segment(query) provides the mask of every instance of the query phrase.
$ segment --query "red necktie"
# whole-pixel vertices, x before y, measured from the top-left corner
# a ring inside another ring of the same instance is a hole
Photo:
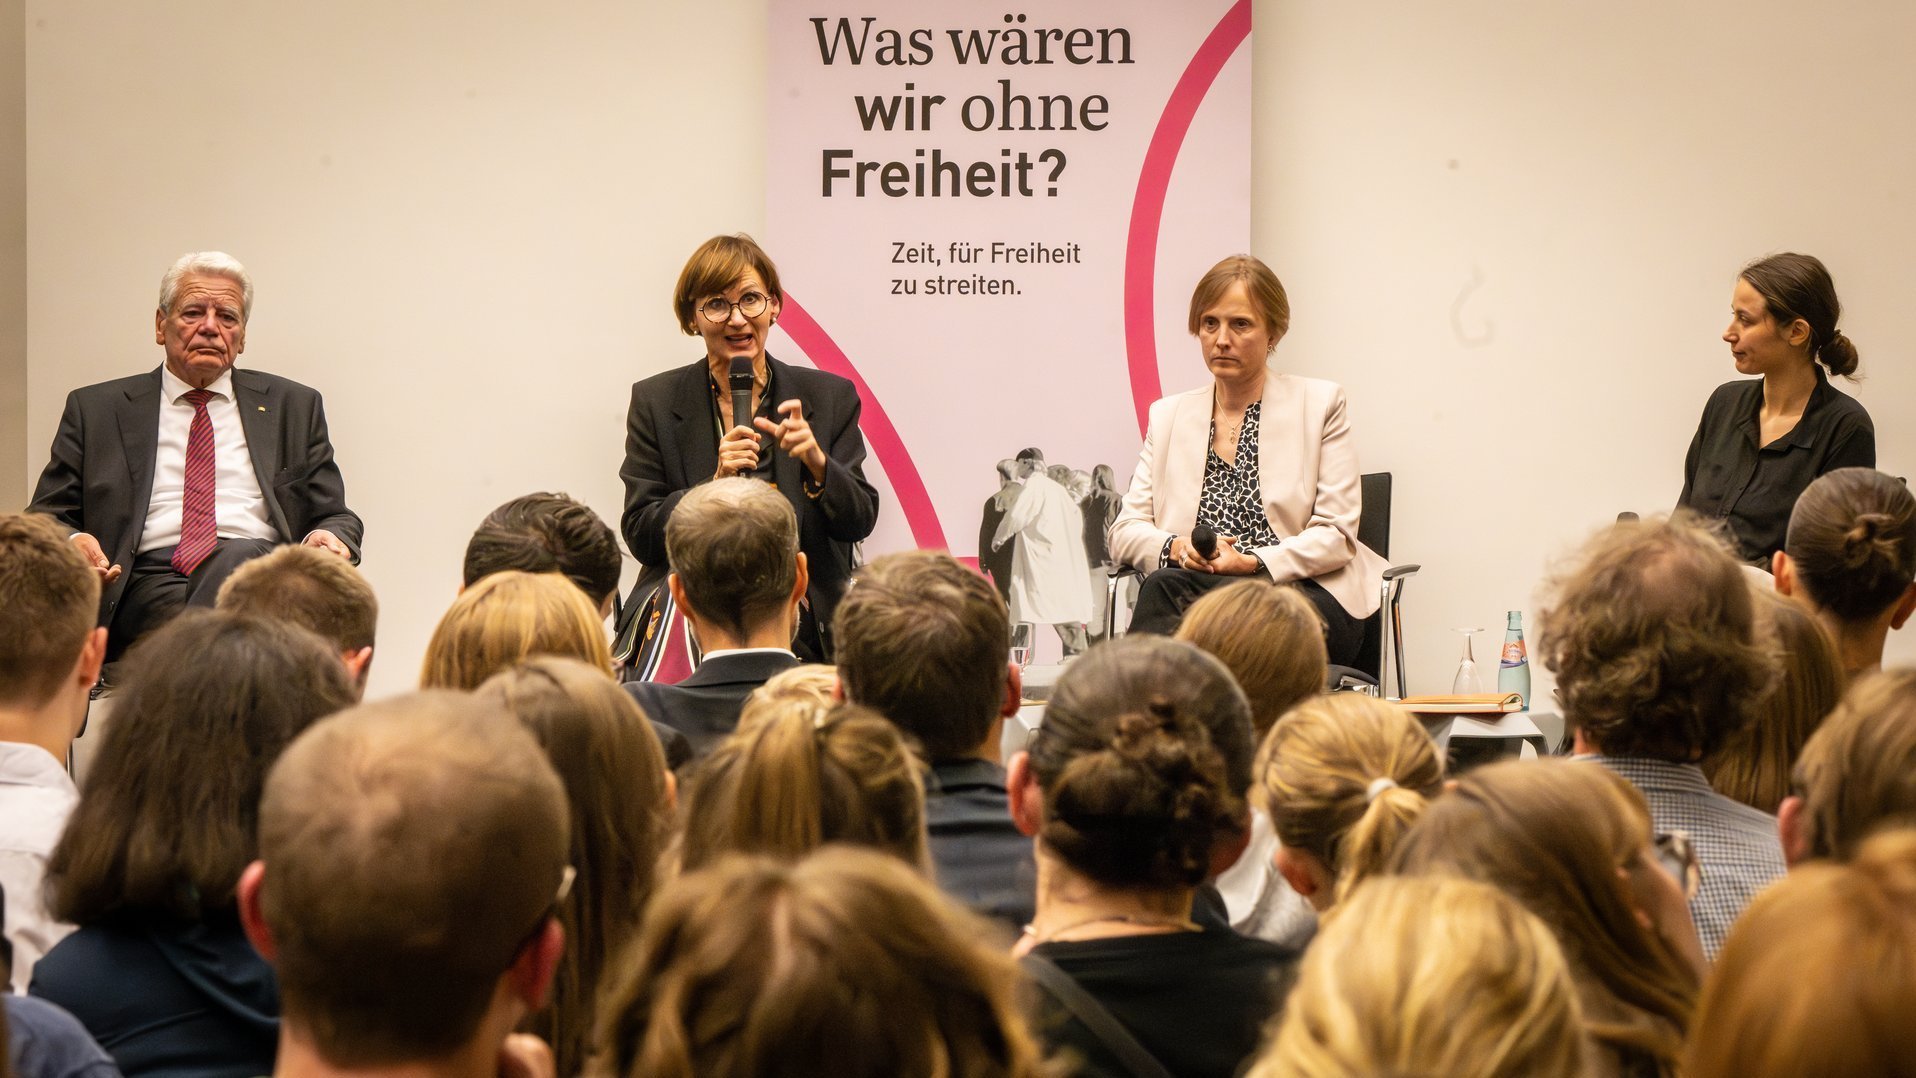
[[[195,389],[187,392],[180,398],[194,406],[185,457],[182,524],[179,541],[172,555],[171,565],[183,575],[190,575],[216,546],[216,477],[213,428],[206,404],[214,395],[209,390]]]

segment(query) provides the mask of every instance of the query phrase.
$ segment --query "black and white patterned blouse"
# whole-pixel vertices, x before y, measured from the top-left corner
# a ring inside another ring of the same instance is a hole
[[[1207,448],[1207,458],[1196,521],[1209,526],[1219,535],[1235,537],[1237,550],[1247,553],[1254,548],[1278,545],[1281,541],[1272,528],[1265,510],[1259,483],[1258,438],[1261,407],[1261,399],[1247,408],[1237,440],[1234,464],[1226,463],[1214,448]],[[1208,446],[1215,444],[1216,422],[1213,418]]]

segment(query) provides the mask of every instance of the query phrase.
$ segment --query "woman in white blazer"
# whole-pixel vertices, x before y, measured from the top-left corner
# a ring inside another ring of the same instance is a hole
[[[1109,538],[1114,559],[1146,573],[1130,625],[1134,632],[1170,632],[1198,595],[1244,575],[1263,574],[1276,584],[1295,584],[1324,616],[1330,662],[1349,665],[1362,645],[1363,621],[1377,610],[1384,560],[1356,540],[1361,503],[1359,466],[1346,421],[1344,390],[1335,383],[1279,373],[1268,362],[1289,325],[1289,307],[1282,284],[1264,262],[1239,254],[1217,264],[1200,280],[1192,298],[1189,323],[1214,384],[1154,402],[1138,464]],[[1214,555],[1207,559],[1194,549],[1188,537],[1197,524],[1207,524],[1219,537]]]

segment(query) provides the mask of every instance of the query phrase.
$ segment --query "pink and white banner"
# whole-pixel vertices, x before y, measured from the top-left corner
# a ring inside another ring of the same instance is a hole
[[[1200,274],[1220,258],[1250,247],[1250,0],[1055,0],[1005,8],[927,0],[853,6],[827,0],[771,0],[767,248],[779,266],[786,295],[772,353],[845,376],[857,383],[883,511],[866,554],[918,546],[976,555],[981,505],[1000,489],[995,464],[1029,446],[1076,470],[1112,464],[1121,491],[1133,468],[1148,404],[1208,377],[1186,325],[1189,296]]]

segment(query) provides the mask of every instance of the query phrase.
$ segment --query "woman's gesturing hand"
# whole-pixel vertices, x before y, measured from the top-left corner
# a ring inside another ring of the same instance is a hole
[[[803,416],[801,402],[797,399],[790,399],[780,404],[777,409],[783,418],[776,425],[764,417],[754,420],[758,429],[773,436],[778,447],[806,466],[815,484],[824,481],[827,464],[826,453],[819,444],[809,423]]]

